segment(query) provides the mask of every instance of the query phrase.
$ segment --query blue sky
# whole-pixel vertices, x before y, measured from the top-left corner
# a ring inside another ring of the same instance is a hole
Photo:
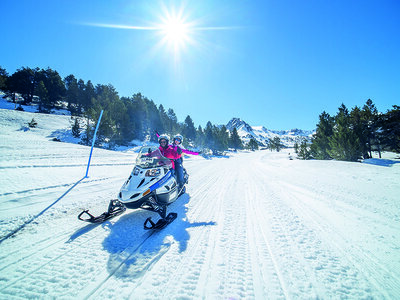
[[[333,116],[342,102],[349,107],[362,106],[369,97],[383,113],[395,104],[400,106],[400,2],[395,0],[369,1],[331,1],[309,0],[300,1],[276,0],[255,1],[233,0],[172,1],[100,0],[1,0],[0,4],[1,18],[0,65],[11,74],[23,66],[56,69],[62,77],[72,74],[85,81],[90,80],[95,84],[112,84],[122,97],[139,92],[166,108],[173,108],[181,122],[190,114],[196,126],[205,126],[207,121],[217,124],[225,124],[233,117],[240,117],[255,127],[261,125],[271,129],[314,129],[320,113],[325,110]],[[173,40],[168,38],[164,28],[171,19],[183,24],[186,33]]]

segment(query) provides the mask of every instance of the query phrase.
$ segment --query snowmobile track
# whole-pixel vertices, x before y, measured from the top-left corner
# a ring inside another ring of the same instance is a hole
[[[266,264],[270,261],[277,277],[279,281],[280,287],[284,296],[284,298],[289,299],[291,298],[289,293],[288,288],[283,275],[280,267],[271,246],[271,238],[267,236],[266,231],[266,227],[259,223],[250,220],[249,222],[253,223],[251,227],[256,228],[253,233],[256,234],[256,232],[261,233],[262,241],[257,241],[263,243],[268,251],[268,257],[263,256],[263,264]],[[263,209],[259,209],[263,206],[259,203],[255,203],[253,199],[260,199],[252,195],[251,191],[255,191],[257,190],[254,182],[251,182],[251,186],[246,189],[247,195],[246,199],[248,199],[247,204],[248,208],[252,209],[253,213],[257,218],[259,220],[265,219],[265,215],[261,214],[266,211]],[[264,280],[261,284],[261,286],[272,279],[267,280],[263,275]],[[268,296],[262,294],[262,298],[266,297],[269,298]],[[264,272],[261,270],[257,270],[262,274]],[[260,249],[265,249],[264,247]]]
[[[49,247],[41,248],[46,250],[44,253],[37,251],[32,255],[27,256],[26,258],[34,258],[34,262],[29,266],[35,265],[34,269],[30,270],[17,278],[13,280],[1,288],[0,291],[6,290],[7,288],[11,287],[20,282],[24,279],[33,274],[37,273],[51,263],[53,263],[63,257],[69,254],[74,251],[78,250],[84,245],[96,237],[95,233],[91,238],[88,238],[84,241],[75,246],[63,251],[59,254],[54,257],[49,259],[45,262],[37,266],[38,263],[35,257],[44,258],[46,259],[49,253],[53,253],[53,251],[59,249],[63,250],[63,248],[57,247],[61,245],[66,243],[65,242],[61,243],[60,242],[65,239],[63,238],[59,240],[58,239],[55,243],[51,243],[47,246]],[[8,268],[14,265],[9,265]]]
[[[165,275],[167,279],[165,282],[166,285],[173,285],[177,282],[183,282],[182,291],[182,295],[186,291],[193,290],[196,285],[200,280],[201,272],[207,256],[203,248],[204,247],[203,243],[210,235],[210,230],[202,229],[200,233],[190,240],[190,249],[188,249],[186,254],[172,270],[168,270],[176,276],[169,276]],[[217,216],[223,216],[217,213],[221,211],[221,203],[218,204],[213,210],[205,209],[204,202],[200,199],[193,206],[190,210],[190,216],[193,216],[193,219],[198,219],[202,218],[207,219],[212,219]],[[208,186],[209,187],[210,182],[208,182],[203,186],[205,190],[199,189],[192,197],[192,199],[196,199],[196,195],[205,195]],[[157,296],[161,298],[170,298],[170,295],[166,294],[165,291]],[[196,297],[196,295],[187,292],[186,297]],[[224,191],[220,191],[220,195],[215,195],[218,196],[224,194]],[[173,259],[168,257],[165,259],[172,259],[171,263],[173,266]],[[214,184],[218,184],[220,182],[214,180]]]
[[[84,290],[80,293],[80,297],[84,299],[88,299],[94,295],[101,287],[105,285],[108,280],[113,277],[113,276],[130,258],[136,254],[145,243],[156,231],[151,231],[145,234],[146,235],[147,235],[133,250],[128,253],[127,257],[122,260],[120,264],[111,271],[107,271],[103,273],[100,277],[96,279],[95,287],[89,286],[89,291]],[[126,248],[123,252],[127,252]]]
[[[298,189],[287,189],[285,192],[298,201],[291,202],[291,205],[297,206],[297,210],[302,212],[303,216],[306,216],[309,221],[313,223],[314,228],[319,229],[322,236],[324,236],[326,241],[332,244],[332,246],[339,250],[342,254],[353,266],[355,268],[360,265],[360,262],[365,261],[370,262],[367,265],[363,264],[363,267],[368,269],[366,274],[371,274],[381,272],[381,277],[374,276],[374,278],[381,278],[381,280],[375,281],[367,277],[363,278],[368,281],[372,285],[381,292],[382,296],[386,298],[392,298],[387,292],[387,287],[391,285],[391,290],[400,290],[400,279],[394,275],[374,257],[366,252],[355,244],[352,242],[352,252],[356,251],[358,255],[350,257],[346,255],[347,251],[341,244],[350,244],[350,241],[344,236],[337,231],[333,230],[334,226],[323,226],[320,224],[326,224],[326,220],[322,218],[318,212],[311,206],[305,204],[303,198],[298,193],[293,191]],[[308,195],[309,199],[314,198],[314,199],[323,197],[324,196]],[[359,274],[365,274],[367,270],[363,269],[359,269]],[[289,185],[286,182],[285,185]]]

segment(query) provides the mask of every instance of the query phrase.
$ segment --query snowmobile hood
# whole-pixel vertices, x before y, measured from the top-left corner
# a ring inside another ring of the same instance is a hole
[[[122,203],[134,202],[139,200],[156,190],[161,193],[167,193],[172,187],[174,179],[171,170],[172,164],[170,159],[163,157],[158,147],[142,147],[136,160],[136,164],[129,177],[122,187],[118,196],[118,198]]]

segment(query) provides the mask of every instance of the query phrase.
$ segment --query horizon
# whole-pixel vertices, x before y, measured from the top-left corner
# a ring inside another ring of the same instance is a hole
[[[212,124],[226,124],[236,116],[254,127],[263,126],[272,130],[288,130],[293,129],[314,130],[323,110],[333,116],[343,102],[349,109],[355,106],[362,107],[370,98],[382,114],[399,102],[400,37],[398,36],[400,4],[394,1],[362,1],[326,3],[315,1],[300,4],[293,1],[274,2],[254,1],[249,6],[237,0],[226,3],[183,1],[115,1],[111,4],[94,1],[77,2],[65,1],[54,2],[47,0],[37,3],[27,0],[15,2],[6,0],[0,3],[0,7],[5,13],[1,21],[6,29],[3,33],[3,45],[0,49],[1,65],[10,75],[21,67],[53,68],[64,78],[71,74],[86,81],[91,80],[93,84],[113,84],[120,96],[129,97],[138,92],[157,104],[174,110],[181,123],[189,114],[196,125],[204,127],[209,120]]]

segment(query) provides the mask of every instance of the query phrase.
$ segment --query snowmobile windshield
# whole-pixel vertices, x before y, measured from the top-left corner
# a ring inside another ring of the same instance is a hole
[[[156,168],[162,166],[168,168],[172,168],[172,164],[171,160],[163,156],[160,151],[158,147],[154,146],[146,146],[141,148],[137,157],[136,162],[136,166],[143,168]]]

